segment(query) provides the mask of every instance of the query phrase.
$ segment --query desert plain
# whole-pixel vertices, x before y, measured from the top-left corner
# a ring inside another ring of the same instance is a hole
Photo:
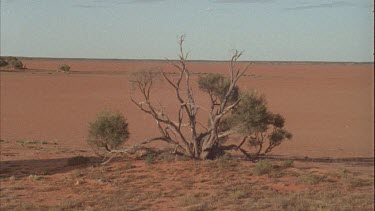
[[[286,120],[286,128],[293,133],[293,139],[274,149],[269,158],[273,165],[272,171],[264,176],[254,173],[254,163],[237,158],[208,161],[189,161],[172,158],[154,158],[152,162],[145,160],[116,160],[106,165],[100,165],[100,160],[92,151],[86,142],[89,122],[94,121],[97,113],[103,110],[113,110],[121,112],[128,121],[131,134],[126,146],[157,135],[158,131],[153,120],[137,108],[130,100],[134,90],[129,80],[132,73],[148,69],[163,69],[172,76],[176,71],[168,62],[155,60],[110,60],[22,58],[27,69],[20,71],[1,71],[1,162],[0,180],[1,184],[0,210],[207,210],[368,210],[374,209],[374,63],[274,62],[254,62],[239,83],[242,90],[256,90],[265,94],[271,111],[282,114]],[[203,106],[208,104],[206,94],[199,91],[196,80],[201,74],[213,73],[228,74],[228,61],[190,61],[187,66],[193,74],[196,95]],[[172,113],[176,105],[173,91],[166,82],[160,80],[155,85],[152,92],[154,98],[159,100],[168,112]],[[84,165],[69,165],[68,159],[76,156],[84,156],[91,160]],[[60,64],[68,64],[71,68],[71,73],[58,73],[55,68]],[[285,167],[286,161],[294,161],[292,166]],[[202,110],[200,117],[204,123],[206,116]]]

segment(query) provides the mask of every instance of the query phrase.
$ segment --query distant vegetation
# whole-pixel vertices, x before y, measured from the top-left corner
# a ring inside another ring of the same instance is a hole
[[[23,63],[17,58],[15,57],[11,57],[12,56],[8,57],[0,57],[0,68],[15,69],[25,69],[25,67]]]
[[[61,65],[59,65],[57,69],[58,72],[70,72],[71,67],[69,65],[63,64]]]

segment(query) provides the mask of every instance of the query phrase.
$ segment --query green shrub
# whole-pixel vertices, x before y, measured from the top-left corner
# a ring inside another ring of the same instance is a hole
[[[87,141],[90,146],[94,149],[95,153],[101,156],[103,155],[103,150],[108,152],[116,148],[125,142],[129,137],[128,124],[126,120],[120,113],[107,111],[100,113],[97,117],[96,121],[89,123],[89,133]]]
[[[22,62],[17,58],[15,57],[10,56],[8,57],[1,57],[0,60],[0,67],[5,67],[15,69],[20,69],[24,68],[24,66]]]
[[[254,167],[253,172],[254,174],[258,176],[271,173],[271,172],[273,169],[272,163],[270,161],[266,160],[262,160],[258,162],[257,162]]]
[[[294,161],[292,160],[285,160],[283,163],[282,167],[285,168],[289,168],[294,167]]]
[[[61,64],[63,65],[59,65],[57,70],[61,72],[69,72],[71,68],[71,67],[65,64]]]
[[[15,69],[23,69],[23,63],[19,60],[18,60],[14,62],[9,64],[9,66]]]
[[[145,163],[148,165],[150,165],[154,163],[154,155],[152,153],[148,153],[146,157]]]
[[[198,83],[200,89],[217,97],[222,101],[227,93],[231,84],[229,79],[219,74],[217,74],[209,73],[209,74],[201,76],[199,76]],[[229,101],[233,101],[232,102],[237,100],[239,95],[239,89],[236,85],[230,94],[230,95]]]
[[[7,61],[2,57],[0,57],[0,67],[4,67],[8,65]]]
[[[326,176],[323,176],[311,173],[310,171],[308,174],[300,176],[298,179],[299,184],[300,183],[312,185],[318,184],[320,182],[324,181],[325,177]]]
[[[358,178],[348,178],[347,180],[350,185],[350,187],[354,188],[355,187],[371,186],[373,184],[372,180],[368,179]]]

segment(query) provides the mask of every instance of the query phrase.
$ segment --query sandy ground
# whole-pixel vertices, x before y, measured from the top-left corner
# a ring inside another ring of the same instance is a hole
[[[25,140],[40,140],[54,142],[80,150],[88,148],[85,141],[89,121],[93,121],[98,112],[105,109],[117,110],[124,114],[130,123],[131,138],[128,142],[133,143],[157,134],[157,130],[151,118],[138,110],[130,101],[131,86],[129,82],[129,73],[150,68],[161,68],[171,72],[176,71],[165,62],[154,61],[84,60],[52,60],[35,59],[23,61],[29,70],[19,73],[1,72],[1,139],[10,141]],[[293,140],[285,143],[272,153],[279,155],[318,157],[373,157],[374,139],[374,82],[373,64],[290,64],[254,64],[239,83],[242,89],[255,89],[266,94],[271,111],[283,114],[286,119],[286,126],[294,135]],[[160,81],[154,88],[154,95],[172,114],[175,103],[172,91],[165,82]],[[193,73],[205,73],[210,72],[227,73],[228,64],[224,62],[191,62],[189,67]],[[73,74],[53,73],[57,66],[62,63],[70,65]],[[205,93],[195,90],[201,105],[207,105]],[[201,110],[201,119],[205,124],[207,115]],[[197,80],[197,74],[192,78]]]

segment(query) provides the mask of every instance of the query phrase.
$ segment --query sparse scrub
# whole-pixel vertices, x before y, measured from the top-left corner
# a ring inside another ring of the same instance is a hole
[[[183,208],[184,206],[184,210],[189,211],[202,211],[211,210],[213,209],[211,205],[209,203],[205,202],[205,200],[198,195],[192,194],[190,194],[180,198],[179,203]]]
[[[204,211],[215,210],[211,208],[210,207],[207,203],[203,202],[202,203],[190,206],[191,207],[187,207],[183,210],[188,211]]]
[[[272,172],[268,174],[270,178],[280,178],[286,175],[284,171],[281,170],[283,169],[276,169],[278,170],[270,171]]]
[[[23,67],[23,63],[19,60],[15,60],[17,61],[11,61],[13,62],[8,64],[8,65],[13,68],[16,69],[22,69]]]
[[[154,159],[154,155],[152,153],[148,153],[145,160],[146,165],[150,165],[154,163],[155,162]]]
[[[165,152],[161,152],[158,156],[158,159],[163,161],[170,162],[174,162],[176,159],[176,155],[172,153],[174,152],[168,151],[163,151]]]
[[[38,174],[43,175],[49,175],[50,173],[47,169],[45,170],[43,170]]]
[[[288,175],[279,180],[270,178],[272,176],[260,177],[249,177],[249,168],[244,168],[244,171],[236,171],[229,169],[225,172],[212,171],[209,167],[217,160],[201,161],[177,162],[172,164],[164,163],[152,168],[145,168],[144,161],[137,160],[102,166],[75,169],[75,170],[59,174],[42,181],[26,181],[21,177],[14,181],[2,180],[2,202],[1,209],[17,210],[20,206],[18,202],[29,198],[29,194],[36,191],[44,193],[35,195],[35,200],[31,203],[39,209],[43,205],[43,201],[60,194],[62,202],[59,206],[59,201],[51,200],[48,209],[85,210],[158,210],[167,207],[172,210],[236,210],[240,211],[251,210],[373,210],[373,190],[371,186],[364,186],[350,187],[349,181],[342,179],[334,184],[328,183],[326,179],[318,185],[299,185],[295,183],[296,177]],[[332,171],[332,166],[318,164],[319,171],[313,171],[317,175],[326,175],[325,170]],[[284,172],[298,171],[302,175],[309,174],[308,170],[295,168]],[[135,168],[124,171],[124,165],[131,162],[135,163]],[[361,175],[361,179],[370,180],[373,175]],[[274,169],[270,174],[284,169],[274,165]],[[245,166],[250,166],[248,162],[238,161]],[[355,171],[357,176],[364,173]],[[304,165],[310,168],[313,163]],[[68,198],[71,194],[75,197]],[[335,188],[342,185],[340,189]]]
[[[0,68],[3,67],[7,66],[8,63],[7,62],[5,59],[6,58],[0,57]]]
[[[23,69],[24,67],[23,63],[17,58],[15,57],[9,56],[11,57],[0,57],[0,68],[2,67],[14,69]]]
[[[339,174],[340,177],[343,178],[348,178],[349,172],[347,169],[340,169]]]
[[[16,178],[14,175],[8,178],[9,181],[13,181],[17,179]]]
[[[101,156],[115,149],[125,142],[129,137],[128,124],[126,120],[120,113],[107,111],[100,113],[95,121],[89,124],[89,135],[87,140],[88,144],[92,147],[97,154]]]
[[[132,163],[129,161],[127,161],[124,166],[123,169],[126,170],[133,168]]]
[[[67,199],[68,200],[64,200],[60,203],[59,210],[69,210],[76,209],[80,207],[81,202],[73,200]]]
[[[230,168],[232,158],[230,154],[231,153],[225,153],[224,155],[220,157],[215,160],[215,163],[220,170],[228,170],[229,166]]]
[[[323,181],[324,181],[325,177],[325,176],[315,174],[311,172],[308,173],[303,175],[302,175],[298,178],[298,182],[305,184],[314,185],[319,183]]]
[[[258,176],[271,173],[271,172],[273,169],[272,163],[268,160],[260,160],[262,161],[257,162],[254,167],[253,169],[253,173]]]
[[[284,169],[294,167],[294,161],[292,160],[285,160],[282,165],[282,169],[283,167]]]
[[[352,178],[347,178],[346,180],[352,188],[359,187],[369,186],[374,184],[372,180],[368,179],[359,178],[351,177]]]
[[[29,175],[28,179],[33,180],[43,180],[44,178],[40,176],[32,174],[33,175]]]
[[[233,190],[235,191],[230,191],[229,193],[229,197],[234,200],[237,200],[246,196],[246,193],[240,190]]]
[[[67,72],[65,73],[70,72],[71,67],[69,65],[63,64],[61,65],[59,65],[57,69],[58,72]]]

